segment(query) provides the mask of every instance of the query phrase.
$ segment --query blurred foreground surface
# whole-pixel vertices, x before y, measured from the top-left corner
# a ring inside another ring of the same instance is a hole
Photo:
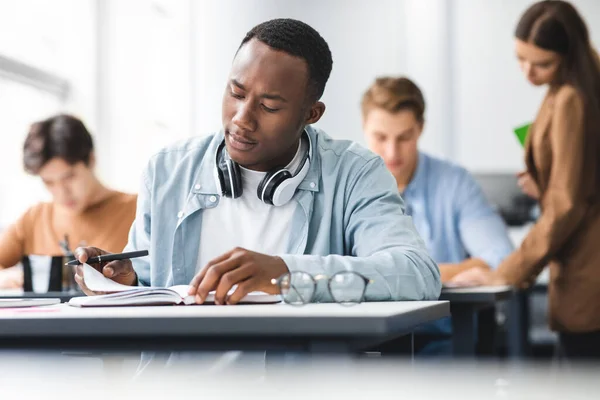
[[[220,399],[343,399],[358,398],[381,399],[385,398],[462,400],[495,398],[502,399],[599,399],[600,365],[560,365],[556,363],[534,364],[499,361],[419,361],[412,363],[407,359],[372,357],[350,358],[324,357],[269,361],[266,367],[259,354],[252,360],[223,366],[222,358],[205,355],[182,355],[168,365],[153,365],[140,372],[138,355],[97,355],[51,352],[3,351],[0,355],[0,399],[67,399],[76,396],[87,400],[100,399]]]

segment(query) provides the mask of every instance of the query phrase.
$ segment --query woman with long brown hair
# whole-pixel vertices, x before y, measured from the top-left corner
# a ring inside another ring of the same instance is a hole
[[[585,22],[574,7],[566,1],[542,1],[532,5],[522,16],[515,30],[516,53],[525,76],[534,85],[549,88],[526,140],[525,159],[528,170],[520,175],[520,184],[525,192],[539,200],[541,215],[518,249],[505,259],[494,272],[468,271],[454,278],[455,283],[470,284],[509,284],[526,288],[547,265],[550,269],[549,308],[551,328],[559,333],[562,352],[567,358],[592,358],[600,360],[600,66],[597,52],[592,47]]]

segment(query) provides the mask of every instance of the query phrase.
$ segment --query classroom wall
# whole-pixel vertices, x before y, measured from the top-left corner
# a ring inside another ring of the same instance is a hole
[[[334,67],[323,100],[327,105],[327,112],[317,125],[334,137],[365,143],[361,131],[360,96],[378,75],[407,75],[422,87],[427,101],[426,124],[420,147],[427,152],[456,161],[474,172],[500,171],[515,172],[523,168],[522,153],[511,129],[534,118],[543,90],[531,87],[522,77],[513,53],[513,29],[520,15],[532,1],[526,0],[481,1],[477,0],[288,0],[179,0],[57,0],[50,4],[41,0],[0,3],[0,24],[12,34],[0,36],[0,54],[7,53],[57,72],[69,79],[73,89],[66,103],[56,106],[61,110],[71,111],[83,117],[94,134],[98,151],[98,172],[106,183],[118,189],[133,192],[138,190],[140,174],[151,154],[173,141],[195,135],[205,135],[221,127],[221,100],[231,60],[244,34],[257,23],[276,17],[290,17],[304,20],[320,31],[332,48]],[[21,122],[2,122],[2,148],[11,148],[2,159],[14,174],[2,175],[0,187],[10,187],[28,195],[22,200],[0,195],[0,226],[14,219],[29,204],[44,198],[44,191],[21,173],[20,154],[27,119],[37,118],[36,112],[20,113]],[[595,44],[600,42],[600,0],[574,0],[586,18]],[[24,107],[5,99],[8,105],[26,111],[55,109],[41,95],[37,102],[26,102]],[[22,14],[29,9],[50,9],[38,14],[47,17],[26,19]],[[37,40],[41,46],[29,46],[29,40]],[[19,37],[19,46],[13,46],[12,37]],[[54,29],[45,29],[44,21]],[[51,13],[62,8],[69,11]]]
[[[98,3],[98,31],[100,67],[98,80],[101,92],[101,102],[99,107],[100,123],[97,134],[100,143],[99,154],[99,170],[105,182],[118,189],[129,192],[138,192],[140,174],[150,156],[161,148],[180,138],[191,136],[191,93],[191,1],[143,0],[103,0]]]
[[[452,137],[453,129],[454,103],[452,96],[454,84],[453,80],[452,49],[452,20],[453,0],[436,0],[432,1],[410,0],[404,0],[405,10],[401,22],[403,26],[406,38],[405,51],[404,55],[406,62],[405,68],[395,71],[395,75],[405,75],[414,81],[422,90],[426,104],[424,129],[419,143],[420,148],[435,156],[453,159],[455,145]]]
[[[105,3],[100,17],[102,30],[106,31],[100,51],[106,61],[102,73],[104,98],[101,111],[102,152],[100,156],[102,176],[116,188],[128,191],[137,190],[140,173],[150,155],[166,144],[193,135],[206,135],[221,128],[221,102],[231,62],[242,38],[253,26],[268,19],[279,17],[291,17],[305,21],[315,27],[327,40],[332,50],[334,66],[323,100],[327,106],[325,117],[316,125],[335,137],[363,141],[361,129],[360,97],[376,75],[397,73],[405,68],[405,26],[400,22],[404,3],[393,0],[382,0],[370,3],[361,0],[299,1],[255,0],[184,1],[178,2],[135,0],[125,2],[110,0]]]
[[[328,40],[335,64],[323,100],[327,106],[326,114],[317,125],[334,137],[350,139],[365,144],[361,130],[360,97],[375,77],[381,75],[405,75],[413,79],[422,87],[427,101],[426,126],[420,145],[423,151],[458,162],[474,172],[516,172],[523,168],[522,151],[512,133],[514,127],[533,119],[543,94],[543,89],[533,88],[523,79],[514,56],[513,43],[513,29],[520,15],[532,1],[524,0],[506,0],[499,2],[468,0],[383,0],[367,2],[361,0],[299,1],[255,0],[224,0],[216,1],[191,2],[191,12],[195,19],[191,27],[189,74],[193,88],[189,108],[191,120],[188,130],[168,130],[164,137],[175,139],[212,132],[221,127],[221,99],[233,55],[246,31],[256,24],[271,18],[290,17],[303,20],[315,27]],[[577,0],[576,4],[586,16],[594,38],[599,37],[600,31],[594,28],[600,21],[600,3],[593,0]],[[141,165],[144,155],[141,151],[131,174]],[[129,176],[119,175],[118,179],[124,183],[131,180]]]
[[[195,9],[198,20],[196,28],[197,52],[196,65],[198,69],[197,88],[196,127],[200,135],[221,128],[221,100],[233,56],[246,32],[259,23],[272,18],[285,17],[300,19],[317,29],[329,44],[333,58],[333,69],[323,99],[327,107],[325,115],[317,125],[335,138],[346,138],[362,141],[360,110],[359,105],[362,94],[376,75],[397,73],[405,67],[405,32],[401,23],[403,3],[393,0],[367,2],[360,0],[307,0],[301,1],[251,0],[242,2],[230,0],[216,2],[204,2]]]
[[[203,2],[196,7],[195,14],[198,19],[195,27],[196,53],[195,68],[198,73],[196,78],[197,96],[195,108],[195,125],[200,135],[219,129],[221,122],[221,99],[232,58],[246,32],[259,22],[278,17],[290,17],[305,21],[319,31],[331,48],[334,63],[331,76],[322,99],[327,107],[325,115],[316,125],[335,138],[350,139],[365,144],[361,128],[360,97],[378,75],[406,75],[418,81],[427,93],[429,119],[423,139],[423,146],[436,155],[448,155],[446,150],[452,142],[445,133],[449,110],[450,69],[442,67],[448,55],[447,43],[449,26],[447,18],[451,0],[435,0],[435,7],[418,0],[383,0],[368,2],[361,0],[298,1],[254,0],[242,2],[231,0],[218,2]],[[230,21],[226,25],[219,21]]]
[[[97,97],[95,76],[97,63],[95,40],[95,0],[18,0],[20,1],[0,1],[0,55],[20,62],[67,80],[69,84],[68,98],[61,100],[55,95],[23,83],[0,71],[0,164],[2,168],[0,175],[0,230],[15,220],[30,206],[39,201],[49,200],[49,196],[40,181],[24,172],[22,166],[22,153],[23,143],[31,123],[57,112],[68,112],[82,117],[93,132],[96,128],[96,116]]]
[[[534,119],[546,89],[532,87],[521,75],[514,53],[513,32],[520,16],[532,1],[518,0],[489,1],[467,0],[453,0],[453,25],[452,30],[454,107],[455,115],[453,136],[456,148],[454,160],[473,171],[490,172],[515,172],[524,168],[523,153],[512,132],[513,128]],[[600,42],[600,0],[576,0],[572,1],[586,19],[596,47]]]

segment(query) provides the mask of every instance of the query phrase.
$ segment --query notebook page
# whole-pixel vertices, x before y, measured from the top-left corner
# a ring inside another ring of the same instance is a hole
[[[91,290],[97,292],[118,292],[135,289],[145,289],[142,287],[134,287],[118,283],[106,277],[101,273],[94,268],[87,264],[83,264],[83,279],[86,286]]]
[[[270,304],[281,302],[281,297],[278,295],[271,295],[261,291],[256,291],[248,293],[239,303]],[[184,300],[184,304],[195,304],[195,296],[188,296],[189,285],[178,285],[168,288],[178,293]],[[205,303],[209,304],[214,302],[214,297],[215,291],[211,291],[205,300]],[[233,286],[228,293],[230,295],[237,289],[237,285],[233,285]]]
[[[159,289],[156,287],[134,287],[120,284],[111,280],[95,269],[87,264],[83,264],[84,282],[90,290],[98,292],[106,292],[110,293],[137,290],[135,291],[154,290]],[[282,301],[278,295],[271,295],[258,291],[249,293],[243,298],[241,302],[258,303],[276,303]],[[167,288],[179,295],[183,299],[186,304],[191,304],[195,303],[195,297],[188,295],[189,285],[177,285]],[[214,302],[214,291],[211,291],[205,300],[206,303]],[[238,286],[234,285],[230,290],[228,294],[232,294]]]

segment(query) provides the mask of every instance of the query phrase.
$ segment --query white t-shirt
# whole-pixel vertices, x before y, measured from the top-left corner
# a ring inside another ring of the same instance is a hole
[[[217,207],[203,210],[198,262],[196,268],[197,272],[211,260],[237,247],[242,247],[248,250],[270,255],[284,254],[288,245],[290,222],[296,209],[297,204],[293,199],[286,204],[278,207],[263,203],[257,196],[257,189],[261,180],[268,174],[241,168],[243,192],[241,197],[234,199],[222,196]],[[308,149],[308,145],[305,140],[301,140],[301,144],[292,160],[286,168],[295,175]]]

